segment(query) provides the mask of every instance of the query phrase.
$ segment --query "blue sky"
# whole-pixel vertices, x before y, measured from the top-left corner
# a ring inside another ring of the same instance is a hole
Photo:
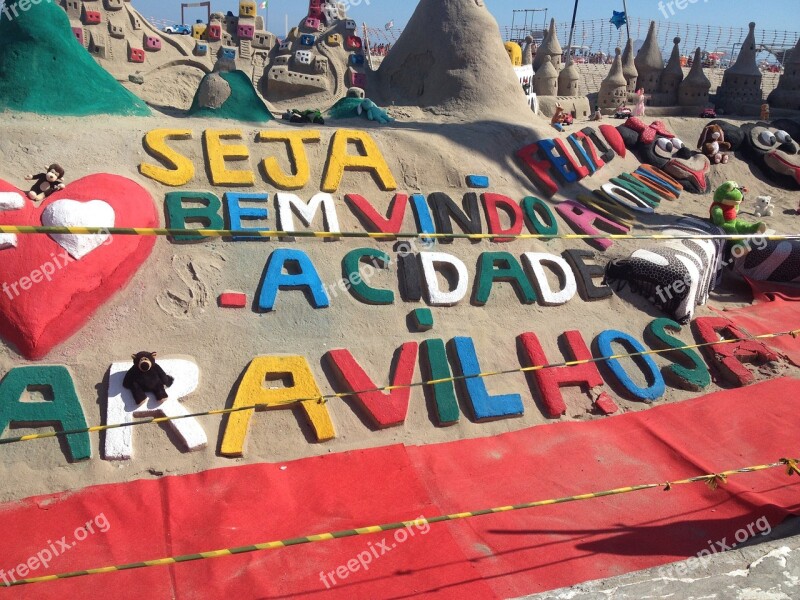
[[[694,24],[711,24],[720,26],[745,27],[749,21],[755,20],[759,29],[800,30],[800,0],[765,0],[758,2],[751,0],[676,0],[686,6],[682,10],[674,6],[674,17],[667,6],[668,0],[664,0],[663,7],[670,21]],[[381,27],[392,19],[399,28],[407,22],[417,3],[412,0],[350,0],[352,7],[348,14],[360,23],[365,22],[372,27]],[[559,21],[571,20],[572,4],[569,0],[486,0],[487,5],[501,25],[511,25],[512,10],[527,8],[549,8],[548,16],[553,16]],[[284,15],[288,15],[291,28],[304,16],[307,3],[303,0],[270,0],[270,29],[279,34],[283,33]],[[144,16],[180,21],[180,2],[173,0],[133,0],[133,4]],[[577,19],[610,18],[613,10],[622,10],[622,0],[581,0]],[[664,20],[664,13],[659,8],[659,0],[627,0],[630,16],[645,19]],[[238,0],[212,0],[212,10],[217,11],[238,10]],[[200,9],[191,9],[187,15],[187,22],[204,16]],[[770,7],[760,11],[755,7]]]

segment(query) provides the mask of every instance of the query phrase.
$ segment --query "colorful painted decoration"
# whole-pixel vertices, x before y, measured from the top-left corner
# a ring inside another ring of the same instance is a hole
[[[60,366],[28,366],[14,368],[7,373],[0,383],[0,436],[12,425],[53,427],[58,423],[58,430],[64,431],[85,429],[88,425],[72,379],[66,367]],[[74,461],[86,460],[92,457],[90,436],[88,432],[65,435],[68,458]],[[31,389],[47,387],[53,398],[42,401],[32,401],[26,397]]]
[[[4,283],[0,297],[0,335],[13,344],[22,355],[30,359],[42,358],[56,345],[64,341],[81,328],[95,311],[126,285],[149,256],[155,242],[153,237],[133,236],[108,237],[100,234],[96,236],[33,236],[17,237],[15,246],[1,250],[0,278]],[[159,220],[152,198],[146,190],[131,180],[114,175],[102,174],[84,178],[51,195],[38,208],[26,198],[22,208],[0,211],[0,223],[11,225],[78,225],[104,227],[158,227]],[[10,184],[0,181],[0,193],[24,195]]]
[[[468,337],[457,337],[452,340],[457,357],[458,367],[461,375],[465,377],[464,384],[473,412],[476,421],[524,415],[524,407],[520,394],[490,395],[487,390],[485,380],[475,376],[483,372],[479,363],[472,338]]]
[[[710,191],[709,176],[711,164],[706,156],[699,152],[693,151],[672,133],[662,121],[654,121],[648,124],[638,117],[631,117],[624,124],[617,128],[627,148],[635,151],[642,163],[656,167],[675,179],[685,188],[694,193],[706,193]]]
[[[414,376],[418,352],[418,344],[414,342],[407,342],[398,350],[396,362],[390,375],[390,385],[397,388],[390,391],[369,391],[381,387],[369,377],[350,352],[345,349],[330,350],[325,357],[343,386],[352,393],[351,397],[357,401],[378,428],[385,428],[404,424],[407,415],[411,390],[410,384]]]
[[[744,150],[748,157],[755,161],[772,180],[790,189],[796,189],[800,184],[800,125],[793,121],[787,120],[779,120],[770,124],[762,122],[754,124],[746,124],[741,127],[744,133]]]
[[[451,379],[452,375],[447,357],[446,348],[443,339],[428,339],[421,344],[421,355],[425,358],[421,362],[424,378],[429,381],[440,381],[431,386],[435,407],[436,418],[440,426],[447,426],[457,423],[460,419],[460,412],[453,381],[441,381]]]
[[[800,283],[800,240],[789,240],[777,241],[762,239],[749,245],[749,250],[736,258],[733,264],[733,270],[743,276],[754,281],[768,281],[780,283]]]
[[[676,350],[673,354],[679,355],[682,360],[662,369],[665,380],[676,387],[693,391],[701,391],[711,384],[710,372],[699,354],[693,349]],[[656,341],[651,346],[659,349],[680,348],[688,344],[673,336],[668,332],[680,332],[683,328],[680,324],[670,319],[661,318],[653,321],[648,325],[646,332]],[[672,359],[671,354],[662,354],[661,356]],[[683,366],[690,363],[691,367]]]
[[[431,252],[421,252],[420,257],[426,288],[426,297],[430,306],[452,306],[459,303],[467,295],[469,283],[469,275],[466,265],[459,259],[447,253]],[[451,284],[452,289],[446,290],[441,290],[438,269],[449,271],[449,281],[456,281]]]
[[[716,286],[722,265],[724,240],[671,240],[660,245],[637,249],[628,259],[610,261],[606,268],[604,282],[619,290],[629,285],[632,292],[643,296],[678,322],[685,324],[693,318],[696,306],[705,304],[711,292]],[[694,234],[721,235],[720,229],[698,219],[686,218],[681,220],[672,228],[664,230],[663,234],[682,235]]]
[[[753,384],[756,380],[752,372],[744,366],[744,363],[759,365],[780,361],[780,356],[770,349],[761,341],[747,339],[749,336],[731,321],[723,317],[701,317],[692,322],[692,326],[703,344],[712,344],[728,337],[742,340],[738,342],[704,347],[703,352],[709,365],[728,382],[739,387]]]
[[[306,253],[300,250],[292,249],[278,249],[271,254],[265,269],[264,281],[258,299],[258,308],[263,311],[270,311],[274,310],[279,290],[294,289],[302,289],[308,292],[314,308],[327,308],[329,304],[329,299],[321,280],[316,269]],[[295,263],[299,272],[295,274],[283,273],[289,263]]]
[[[561,392],[562,387],[580,386],[582,390],[588,393],[603,385],[604,381],[595,362],[588,362],[584,364],[561,368],[540,369],[532,372],[532,377],[536,383],[536,387],[550,418],[557,418],[567,413],[567,407]],[[525,358],[523,367],[530,367],[551,364],[560,360],[552,361],[548,359],[536,335],[530,332],[519,336],[518,341]],[[561,336],[569,350],[568,361],[585,361],[594,358],[579,331],[567,331]]]
[[[335,429],[326,405],[321,399],[322,395],[306,359],[300,356],[262,356],[254,359],[247,368],[234,398],[233,407],[247,407],[259,405],[269,408],[283,409],[300,408],[304,413],[318,441],[323,442],[336,437]],[[220,450],[222,456],[236,457],[244,455],[251,420],[255,409],[234,412],[230,414],[224,428]],[[286,387],[268,388],[263,385],[266,380],[289,377],[292,384]]]
[[[619,344],[624,346],[624,353],[643,353],[647,350],[637,339],[626,333],[614,330],[608,330],[601,333],[596,340],[599,353],[607,359],[605,363],[621,386],[636,399],[651,402],[662,397],[666,390],[665,382],[660,371],[652,358],[648,355],[639,356],[634,362],[642,371],[648,382],[648,387],[641,387],[636,384],[618,358],[612,358],[621,353],[614,350],[612,344]]]
[[[166,422],[172,432],[182,443],[182,450],[192,451],[201,449],[207,445],[207,436],[198,419],[192,418],[180,418],[190,414],[180,401],[198,388],[200,379],[200,370],[197,364],[192,361],[183,359],[166,359],[158,361],[164,371],[174,379],[174,383],[167,389],[168,397],[164,400],[160,400],[153,394],[148,394],[145,402],[141,403],[136,400],[132,392],[124,387],[123,380],[131,365],[130,361],[114,363],[110,366],[106,415],[106,422],[111,425],[129,423],[134,420],[155,416],[180,417]],[[107,460],[130,460],[133,455],[133,439],[134,427],[122,427],[108,430],[105,435],[104,456]]]

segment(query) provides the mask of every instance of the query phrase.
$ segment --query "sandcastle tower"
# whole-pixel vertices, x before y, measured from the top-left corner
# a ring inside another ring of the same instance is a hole
[[[558,77],[558,96],[574,97],[579,95],[579,87],[580,75],[577,67],[574,63],[571,57],[570,57],[566,66],[561,72]]]
[[[661,76],[659,104],[663,106],[673,106],[678,104],[679,88],[684,78],[684,74],[681,64],[681,55],[679,45],[681,41],[681,37],[675,37],[673,41],[674,45],[669,61]]]
[[[612,66],[608,75],[601,85],[598,98],[598,104],[600,108],[609,111],[615,110],[620,105],[628,101],[628,83],[624,75],[621,53],[621,49],[616,47],[616,55]]]
[[[662,72],[664,68],[663,57],[657,39],[657,29],[655,21],[652,21],[646,39],[635,60],[635,65],[638,72],[637,89],[643,89],[649,93],[659,92],[660,88],[660,83]]]
[[[535,72],[533,82],[535,93],[539,96],[554,96],[558,95],[559,73],[550,61],[546,60]]]
[[[629,38],[622,56],[623,68],[623,73],[627,83],[627,88],[629,96],[633,96],[637,89],[638,71],[636,67],[633,49],[633,40]]]
[[[763,97],[761,88],[763,76],[756,62],[755,23],[750,22],[749,27],[749,33],[743,43],[735,64],[725,71],[722,84],[717,91],[716,102],[717,107],[730,114],[744,111],[751,112],[761,105]]]
[[[800,110],[800,41],[799,39],[797,45],[790,55],[789,59],[785,65],[784,73],[781,77],[777,88],[769,96],[768,102],[772,107]]]
[[[702,67],[702,49],[698,47],[695,52],[694,60],[690,72],[685,79],[681,82],[679,87],[678,102],[680,106],[694,106],[703,107],[708,104],[711,84]]]
[[[561,68],[563,50],[558,39],[555,21],[555,19],[551,19],[550,27],[541,45],[537,51],[533,63],[534,71],[538,71],[545,62],[549,61],[557,71]]]
[[[534,56],[537,50],[537,46],[532,35],[527,35],[524,41],[523,54],[523,65],[533,65]]]

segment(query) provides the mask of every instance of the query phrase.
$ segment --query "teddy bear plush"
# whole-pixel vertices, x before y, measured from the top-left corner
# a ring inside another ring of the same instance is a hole
[[[773,216],[774,212],[771,203],[772,198],[768,196],[759,196],[756,200],[756,204],[754,210],[754,216],[759,217]]]
[[[759,222],[754,224],[743,221],[738,218],[738,213],[741,203],[744,199],[744,195],[749,190],[733,181],[729,181],[722,184],[716,191],[714,195],[714,201],[710,209],[710,217],[713,223],[721,228],[728,234],[751,235],[765,233],[767,228],[765,223]]]
[[[140,404],[147,400],[147,393],[153,393],[159,401],[166,399],[168,394],[165,388],[171,386],[174,382],[174,378],[168,375],[160,365],[156,364],[157,352],[140,352],[131,356],[134,364],[127,372],[123,381],[123,387],[131,391],[135,401]]]
[[[706,156],[707,156],[712,164],[724,164],[728,162],[729,158],[725,152],[732,150],[732,145],[725,140],[725,135],[723,130],[719,125],[711,124],[705,127],[698,142],[697,148]]]

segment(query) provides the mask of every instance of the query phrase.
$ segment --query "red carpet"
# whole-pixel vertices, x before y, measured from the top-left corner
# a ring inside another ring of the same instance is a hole
[[[723,310],[711,309],[732,321],[752,335],[758,335],[800,329],[800,287],[782,286],[778,284],[749,281],[753,290],[755,303],[751,306],[738,309]],[[783,354],[796,366],[800,367],[800,338],[784,337],[762,340],[766,345]]]
[[[0,567],[7,571],[63,537],[73,541],[75,528],[103,512],[111,529],[91,535],[33,575],[124,563],[431,515],[475,509],[684,477],[729,468],[770,462],[788,454],[799,454],[800,399],[786,390],[799,384],[796,380],[782,379],[594,422],[545,425],[492,438],[410,448],[397,446],[325,456],[278,465],[230,467],[193,475],[94,487],[76,493],[34,498],[0,508],[3,537]],[[696,554],[725,537],[730,545],[737,531],[763,517],[773,526],[800,509],[800,479],[778,469],[734,477],[717,492],[700,483],[665,492],[659,489],[431,526],[427,535],[420,531],[401,544],[392,532],[178,565],[91,576],[4,590],[4,597],[46,599],[103,597],[111,590],[117,600],[148,598],[212,599],[325,598],[407,598],[421,593],[430,598],[506,598],[649,567]],[[375,548],[368,572],[360,569],[326,590],[319,571],[330,572]]]

